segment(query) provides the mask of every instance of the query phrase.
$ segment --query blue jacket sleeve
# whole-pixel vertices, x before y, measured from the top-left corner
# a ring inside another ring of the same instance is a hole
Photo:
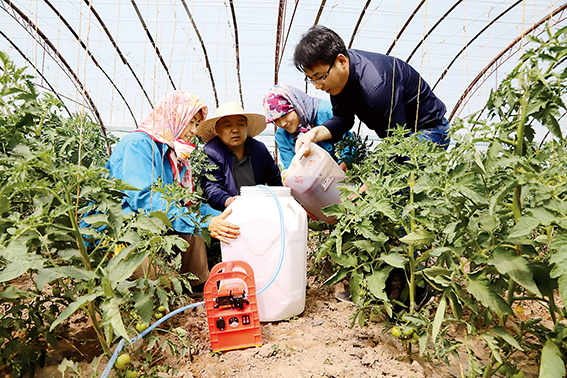
[[[277,145],[280,159],[283,165],[284,169],[288,168],[292,160],[295,155],[295,145],[293,142],[293,136],[288,132],[278,127],[275,134],[275,138]]]
[[[111,175],[126,182],[141,190],[137,191],[131,190],[124,192],[128,195],[124,198],[123,208],[125,213],[143,211],[147,213],[158,210],[167,211],[167,202],[163,199],[161,194],[156,192],[152,193],[150,188],[159,176],[165,184],[173,184],[173,173],[169,161],[160,147],[146,135],[141,133],[133,133],[123,138],[115,148],[107,166]],[[195,230],[195,223],[198,219],[197,214],[191,214],[187,208],[172,205],[167,212],[168,217],[172,222],[172,226],[175,231],[184,234],[193,234]]]

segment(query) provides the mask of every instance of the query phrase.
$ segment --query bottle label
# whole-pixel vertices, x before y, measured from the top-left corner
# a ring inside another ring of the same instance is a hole
[[[324,191],[328,191],[327,190],[334,180],[334,178],[332,177],[327,177],[323,182],[321,185],[323,187]]]

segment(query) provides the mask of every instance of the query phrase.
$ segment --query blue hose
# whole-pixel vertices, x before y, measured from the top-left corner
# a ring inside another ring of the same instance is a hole
[[[136,337],[130,341],[132,344],[139,340],[165,321],[171,317],[186,310],[205,304],[205,302],[198,302],[177,309],[169,313],[154,323]],[[109,375],[112,368],[118,356],[124,345],[124,340],[126,339],[121,339],[118,344],[106,367],[101,376],[101,378],[105,378]]]
[[[258,185],[255,187],[259,187],[268,190],[275,200],[278,208],[280,218],[281,242],[280,257],[278,263],[277,269],[268,282],[265,286],[258,290],[256,294],[259,294],[266,290],[273,282],[279,273],[283,262],[285,247],[285,231],[283,213],[280,202],[276,195],[271,189],[266,186],[262,185]]]
[[[285,247],[285,231],[283,213],[279,200],[274,192],[268,187],[264,185],[257,185],[256,187],[262,188],[268,190],[275,200],[278,208],[280,219],[281,241],[281,252],[276,271],[266,285],[255,293],[259,294],[268,288],[273,282],[279,273],[283,262]],[[132,344],[138,341],[158,326],[171,317],[189,309],[205,304],[205,301],[191,304],[177,309],[167,314],[147,328],[136,337],[135,337],[130,341]],[[100,378],[107,378],[118,356],[124,345],[125,339],[121,339],[116,348]]]

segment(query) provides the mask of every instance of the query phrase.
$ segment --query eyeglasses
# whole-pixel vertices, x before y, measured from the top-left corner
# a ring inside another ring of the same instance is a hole
[[[317,79],[312,79],[306,76],[305,75],[304,81],[307,83],[311,83],[313,84],[318,83],[322,81],[325,81],[329,74],[331,70],[334,65],[336,58],[335,59],[328,69],[324,75]]]

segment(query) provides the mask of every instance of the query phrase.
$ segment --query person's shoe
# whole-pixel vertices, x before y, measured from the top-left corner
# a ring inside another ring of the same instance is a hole
[[[192,287],[192,292],[188,294],[189,297],[193,299],[200,299],[204,298],[204,287],[205,283],[203,283]]]
[[[340,301],[342,302],[346,302],[353,303],[351,299],[351,293],[348,291],[340,291],[335,293],[335,298]]]

